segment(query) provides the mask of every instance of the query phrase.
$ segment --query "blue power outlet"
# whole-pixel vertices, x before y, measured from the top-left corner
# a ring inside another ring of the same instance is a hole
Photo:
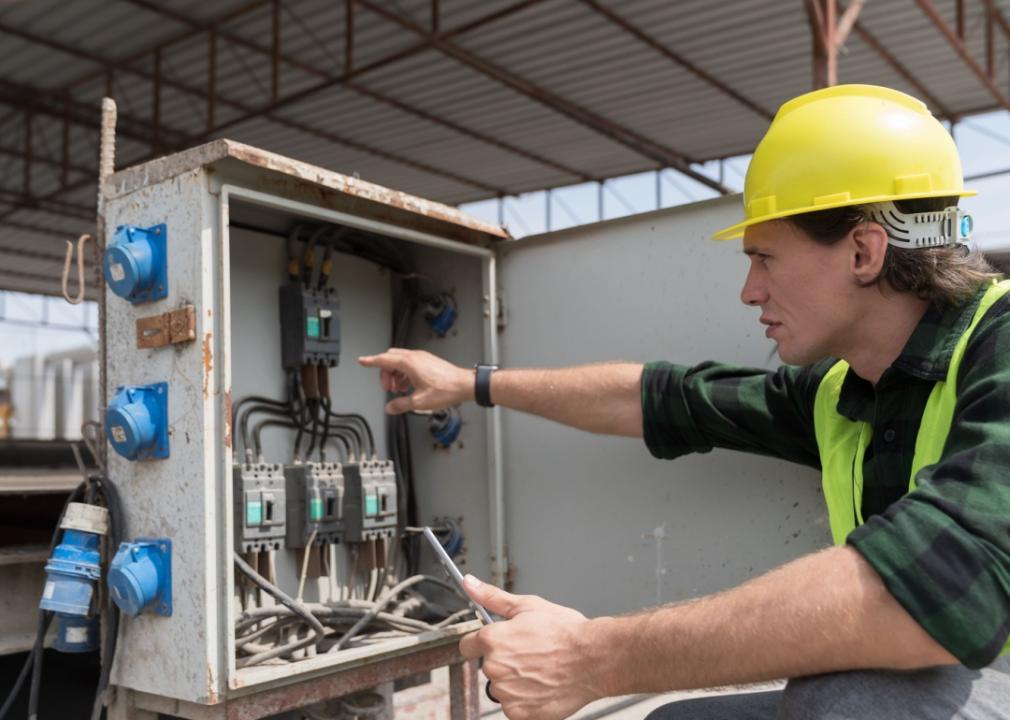
[[[165,298],[168,292],[167,273],[167,225],[161,224],[147,228],[125,225],[117,227],[103,257],[103,270],[108,287],[117,295],[137,304]]]
[[[129,460],[142,460],[168,458],[169,454],[168,419],[168,384],[164,382],[138,386],[121,386],[109,403],[105,420],[108,440],[117,453]]]
[[[159,615],[172,616],[172,601],[171,540],[164,538],[138,538],[131,542],[123,542],[118,549],[109,569],[108,582],[112,598],[121,611],[130,616],[135,616],[148,610]]]

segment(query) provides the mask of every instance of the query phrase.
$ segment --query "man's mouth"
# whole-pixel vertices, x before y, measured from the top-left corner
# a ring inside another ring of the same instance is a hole
[[[772,333],[779,327],[781,326],[781,323],[767,318],[761,318],[760,320],[761,324],[768,326],[765,333],[766,337],[771,337]]]

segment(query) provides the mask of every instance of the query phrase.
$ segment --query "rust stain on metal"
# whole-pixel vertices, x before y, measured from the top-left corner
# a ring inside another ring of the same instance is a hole
[[[227,448],[232,448],[232,396],[230,388],[224,394],[224,426],[225,430],[224,437],[224,443]]]
[[[136,321],[136,341],[138,349],[146,349],[155,348],[192,341],[196,339],[196,327],[195,310],[190,304],[185,307],[158,315],[141,318]]]
[[[220,702],[216,689],[217,681],[215,674],[211,666],[207,665],[207,704],[212,705],[216,704]]]
[[[339,697],[395,679],[412,675],[439,667],[459,664],[464,661],[458,650],[458,643],[454,643],[379,661],[362,666],[285,686],[271,688],[261,692],[230,699],[227,704],[227,720],[255,720],[331,698]]]
[[[209,383],[213,366],[212,339],[212,332],[206,332],[204,336],[203,345],[203,395],[204,399],[208,399],[208,393]]]
[[[123,195],[148,185],[181,175],[230,157],[249,165],[266,169],[356,198],[377,203],[480,233],[490,240],[510,240],[508,233],[500,227],[470,216],[453,207],[398,191],[229,140],[220,139],[188,150],[115,173],[110,179],[105,195],[107,199]]]

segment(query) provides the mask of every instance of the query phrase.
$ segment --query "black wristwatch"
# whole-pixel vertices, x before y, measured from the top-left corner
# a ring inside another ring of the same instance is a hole
[[[475,401],[479,406],[489,408],[495,406],[491,400],[490,391],[491,374],[500,367],[496,365],[477,364],[475,367]]]

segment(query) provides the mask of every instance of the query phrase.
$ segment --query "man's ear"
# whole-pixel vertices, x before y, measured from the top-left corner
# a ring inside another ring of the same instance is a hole
[[[857,282],[861,285],[868,285],[873,283],[881,273],[888,246],[888,236],[880,224],[872,221],[866,221],[856,226],[850,233],[850,244],[852,249],[851,270]]]

